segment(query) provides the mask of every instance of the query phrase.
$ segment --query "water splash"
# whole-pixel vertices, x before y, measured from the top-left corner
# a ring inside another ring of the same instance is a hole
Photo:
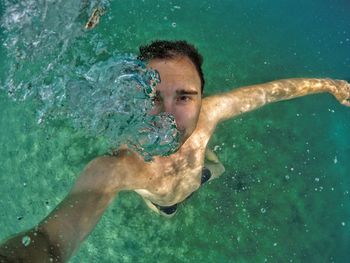
[[[75,128],[82,130],[90,136],[107,138],[110,149],[118,147],[121,143],[127,143],[142,154],[148,159],[155,155],[165,155],[170,153],[178,147],[178,139],[179,135],[173,118],[166,114],[152,116],[148,114],[152,108],[152,96],[154,96],[156,84],[160,81],[159,74],[155,71],[150,70],[132,55],[124,55],[114,50],[110,52],[107,47],[108,43],[99,34],[85,28],[86,22],[95,8],[100,7],[108,11],[109,1],[92,1],[36,0],[20,1],[8,0],[3,2],[4,11],[1,22],[1,29],[3,33],[3,45],[6,51],[3,68],[9,74],[1,79],[1,88],[12,98],[17,101],[34,100],[40,105],[37,110],[39,124],[46,125],[53,119],[62,118],[69,119]]]

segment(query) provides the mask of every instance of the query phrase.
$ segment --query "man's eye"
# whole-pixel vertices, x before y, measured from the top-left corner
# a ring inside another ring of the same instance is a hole
[[[189,98],[191,97],[185,96],[181,96],[180,95],[179,100],[185,102],[191,99]]]

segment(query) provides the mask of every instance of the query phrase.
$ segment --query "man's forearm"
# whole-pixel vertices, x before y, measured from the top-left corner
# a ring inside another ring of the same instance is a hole
[[[269,103],[296,98],[299,97],[319,93],[330,92],[336,88],[335,82],[330,79],[318,79],[296,78],[291,79],[286,79],[278,80],[266,83],[242,88],[237,90],[237,92],[233,91],[232,95],[236,96],[240,99],[240,103],[237,106],[239,107],[240,113],[243,113],[265,105]]]
[[[107,206],[113,199],[114,195],[108,195],[100,193],[91,192],[87,192],[77,195],[68,195],[64,201],[44,220],[36,227],[26,232],[19,234],[12,238],[8,239],[5,243],[0,246],[0,255],[6,256],[10,262],[18,262],[15,260],[23,260],[19,262],[66,262],[77,249],[99,220]]]
[[[277,101],[286,100],[308,95],[319,93],[327,92],[332,93],[337,87],[337,80],[327,79],[298,78],[288,79],[278,80],[271,82],[255,86],[256,89],[260,89],[260,91],[263,95],[266,103]]]
[[[50,245],[49,239],[46,233],[42,232],[38,227],[36,227],[25,232],[20,233],[15,236],[8,238],[5,242],[1,244],[0,249],[0,263],[9,263],[22,262],[29,263],[40,262],[44,263],[55,262],[63,262],[54,260],[56,259],[57,251],[54,251],[54,247]],[[50,261],[51,258],[54,261]]]
[[[350,106],[349,97],[350,99],[350,84],[342,80],[322,79],[300,78],[293,78],[291,79],[283,79],[261,84],[238,88],[226,93],[216,95],[206,98],[206,109],[211,115],[213,120],[217,120],[219,122],[228,119],[246,112],[251,111],[270,103],[285,100],[291,99],[307,95],[326,92],[330,93],[336,97],[341,103],[347,106]]]
[[[49,237],[51,246],[60,260],[59,262],[66,262],[76,251],[84,240],[91,232],[98,222],[106,209],[113,200],[116,195],[99,192],[83,192],[79,194],[69,194],[66,198],[39,226]]]
[[[113,175],[113,170],[114,162],[105,159],[91,162],[82,173],[75,185],[65,199],[36,227],[28,231],[19,234],[9,239],[0,245],[0,255],[8,259],[9,262],[66,262],[79,247],[83,240],[85,239],[95,226],[108,206],[113,200],[119,190],[118,178]]]

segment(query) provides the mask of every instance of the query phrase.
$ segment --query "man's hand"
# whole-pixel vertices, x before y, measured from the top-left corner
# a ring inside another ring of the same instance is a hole
[[[341,80],[329,80],[332,81],[334,85],[332,87],[330,91],[330,93],[334,95],[339,102],[344,105],[350,107],[350,85],[347,81]]]

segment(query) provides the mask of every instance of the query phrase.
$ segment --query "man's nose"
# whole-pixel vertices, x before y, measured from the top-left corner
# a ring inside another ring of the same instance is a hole
[[[172,101],[170,100],[165,100],[164,102],[163,100],[162,107],[162,112],[165,112],[169,114],[174,115],[174,105]]]

